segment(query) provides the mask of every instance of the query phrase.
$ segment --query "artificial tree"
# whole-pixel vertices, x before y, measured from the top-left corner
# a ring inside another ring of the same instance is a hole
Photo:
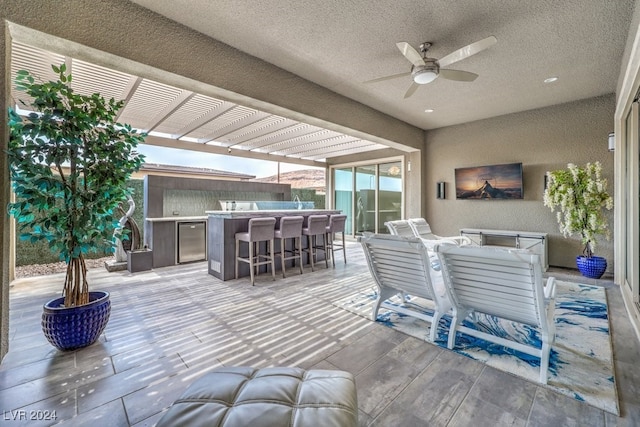
[[[544,205],[556,212],[559,228],[564,237],[568,237],[578,233],[584,246],[583,255],[577,257],[576,261],[581,272],[588,277],[601,277],[605,270],[607,265],[605,258],[593,256],[599,234],[609,238],[608,220],[603,211],[613,209],[613,200],[607,191],[607,180],[602,177],[602,167],[600,162],[592,162],[582,167],[569,163],[566,169],[547,172],[547,184],[544,195]],[[595,267],[591,267],[595,263],[599,264]]]
[[[52,251],[57,252],[67,264],[63,293],[65,307],[79,306],[90,302],[85,255],[91,252],[112,252],[115,242],[114,230],[118,228],[118,207],[132,190],[126,187],[127,178],[141,167],[145,156],[136,152],[136,146],[144,140],[145,134],[135,131],[129,125],[116,123],[117,113],[124,105],[124,101],[107,100],[97,93],[89,95],[76,93],[71,86],[72,74],[67,72],[65,64],[51,67],[58,77],[56,81],[41,82],[27,70],[18,71],[16,79],[16,88],[26,93],[32,101],[22,103],[21,111],[9,110],[10,137],[8,155],[11,177],[17,201],[9,205],[9,213],[17,219],[21,239],[45,240]]]

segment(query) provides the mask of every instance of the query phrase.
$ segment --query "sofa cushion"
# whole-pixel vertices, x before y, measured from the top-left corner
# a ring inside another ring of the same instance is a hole
[[[357,403],[355,383],[353,375],[347,372],[334,370],[304,370],[299,368],[281,367],[259,369],[248,367],[227,367],[215,369],[196,380],[170,408],[157,424],[158,427],[167,426],[235,426],[269,427],[286,426],[295,427],[318,426],[357,426]]]

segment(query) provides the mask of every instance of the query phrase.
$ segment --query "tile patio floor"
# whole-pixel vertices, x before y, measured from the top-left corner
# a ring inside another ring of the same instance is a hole
[[[353,293],[365,281],[371,282],[360,246],[352,241],[347,249],[348,265],[338,261],[335,268],[321,266],[312,273],[307,266],[302,276],[292,269],[290,277],[272,282],[269,275],[259,275],[253,288],[246,279],[223,282],[207,274],[205,261],[133,274],[95,269],[90,272],[91,289],[111,291],[112,307],[111,320],[99,342],[85,349],[62,354],[47,343],[40,329],[41,305],[59,294],[63,274],[16,280],[11,287],[10,351],[0,365],[0,426],[41,426],[59,423],[66,426],[153,426],[163,412],[195,378],[220,365],[247,365],[262,367],[281,365],[348,370],[356,375],[361,426],[639,426],[640,418],[640,345],[626,316],[619,289],[609,281],[600,283],[607,287],[618,391],[622,415],[618,417],[436,346],[421,341],[333,306],[331,302]],[[29,413],[44,415],[55,413],[56,421],[11,420]],[[572,278],[585,282],[571,273],[562,279]]]

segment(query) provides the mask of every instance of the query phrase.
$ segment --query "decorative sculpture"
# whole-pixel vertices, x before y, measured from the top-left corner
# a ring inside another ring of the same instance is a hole
[[[135,203],[132,197],[129,194],[128,199],[129,208],[126,213],[119,205],[118,209],[123,215],[119,221],[119,226],[115,232],[116,236],[121,236],[123,230],[128,230],[127,237],[123,241],[118,237],[116,237],[117,244],[114,255],[117,262],[127,262],[127,251],[133,251],[141,248],[141,237],[139,228],[132,216],[135,209]]]

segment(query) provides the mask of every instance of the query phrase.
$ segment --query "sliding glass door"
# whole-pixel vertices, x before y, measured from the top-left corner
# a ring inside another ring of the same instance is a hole
[[[353,193],[353,176],[354,176],[352,168],[333,169],[334,202],[334,208],[347,215],[347,220],[345,224],[345,233],[354,234],[350,231],[353,229]]]
[[[376,210],[376,195],[377,177],[375,165],[360,166],[355,168],[355,193],[357,198],[356,203],[356,234],[360,234],[364,232],[375,232]]]
[[[401,205],[402,207],[402,187],[401,166],[401,162],[394,162],[379,165],[378,199],[378,233],[386,233],[387,229],[384,223],[388,221],[398,220],[402,218]]]
[[[347,215],[346,232],[352,235],[360,235],[365,232],[387,233],[385,222],[402,218],[403,190],[402,164],[400,160],[375,164],[360,164],[348,167],[333,168],[334,202],[334,207]]]

